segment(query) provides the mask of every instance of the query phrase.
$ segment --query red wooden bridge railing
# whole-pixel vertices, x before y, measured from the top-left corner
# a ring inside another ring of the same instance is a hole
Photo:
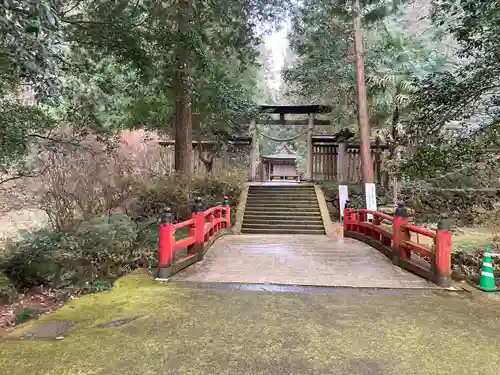
[[[179,223],[173,224],[171,209],[168,207],[160,214],[159,223],[158,250],[158,279],[168,279],[175,273],[195,262],[203,260],[206,246],[222,229],[226,229],[230,227],[230,205],[227,197],[224,197],[224,204],[204,210],[201,203],[201,198],[196,198],[195,203],[192,208],[192,214],[191,218]],[[176,241],[175,232],[184,228],[189,228],[187,237]],[[185,255],[180,253],[185,250]]]
[[[440,222],[436,231],[409,224],[404,207],[400,204],[396,210],[394,217],[375,211],[363,209],[352,209],[347,202],[344,212],[344,236],[360,240],[379,250],[391,259],[394,264],[417,274],[441,286],[451,286],[451,232],[445,228],[444,222]],[[427,245],[412,240],[412,233],[429,238]]]

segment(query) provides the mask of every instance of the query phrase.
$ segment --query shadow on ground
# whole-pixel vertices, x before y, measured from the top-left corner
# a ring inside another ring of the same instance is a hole
[[[131,275],[118,281],[113,291],[87,296],[73,301],[60,310],[33,323],[19,328],[0,344],[0,373],[12,375],[70,375],[223,374],[343,374],[347,375],[446,374],[498,374],[500,354],[496,349],[500,344],[497,332],[500,328],[497,302],[472,301],[458,297],[444,297],[429,292],[418,294],[382,294],[378,295],[286,293],[190,288],[173,284],[165,285],[154,284],[147,275]],[[54,321],[70,322],[72,327],[57,340],[18,339],[44,323]],[[123,320],[124,324],[104,324]]]

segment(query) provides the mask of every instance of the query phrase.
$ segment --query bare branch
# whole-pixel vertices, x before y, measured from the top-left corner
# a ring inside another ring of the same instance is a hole
[[[26,173],[19,173],[14,176],[0,180],[0,185],[4,184],[8,182],[13,181],[20,179],[27,178],[34,178],[38,177],[42,175],[46,172],[49,167],[50,166],[45,166],[42,170],[38,171],[34,171]]]

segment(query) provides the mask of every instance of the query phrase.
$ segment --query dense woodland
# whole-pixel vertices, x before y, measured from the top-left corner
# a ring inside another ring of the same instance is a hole
[[[499,121],[500,28],[498,24],[500,5],[499,1],[424,1],[398,2],[368,1],[363,5],[366,82],[368,90],[369,116],[373,134],[380,132],[394,147],[403,146],[407,150],[405,157],[395,167],[412,179],[426,179],[466,168],[476,169],[478,164],[494,161],[495,155],[484,151],[496,147]],[[348,7],[340,7],[335,2],[310,0],[294,14],[292,31],[290,36],[291,50],[284,75],[290,97],[308,101],[320,101],[334,106],[332,119],[339,127],[348,126],[356,129],[355,79],[353,65],[352,19]]]
[[[176,170],[189,173],[191,162],[188,144],[194,139],[215,139],[223,146],[228,137],[246,132],[244,121],[255,112],[255,104],[280,103],[321,103],[333,106],[332,120],[335,128],[356,127],[356,117],[351,4],[347,1],[308,0],[300,3],[272,0],[194,2],[189,0],[174,2],[142,1],[82,1],[3,0],[0,16],[2,37],[1,74],[2,168],[5,173],[26,162],[23,158],[32,145],[44,139],[44,145],[67,141],[68,133],[78,142],[78,137],[90,132],[107,141],[120,130],[138,128],[157,131],[176,139]],[[381,130],[392,144],[410,147],[411,155],[400,167],[412,178],[433,177],[487,157],[475,138],[467,135],[473,132],[494,143],[498,120],[499,26],[499,1],[379,1],[361,1],[364,31],[366,80],[368,87],[370,125],[373,130]],[[263,34],[284,23],[291,23],[282,85],[279,92],[271,92],[266,81],[269,71],[269,53],[262,44]],[[17,99],[25,87],[36,91],[36,102],[26,105]],[[274,129],[268,130],[288,136],[301,129]],[[432,159],[433,167],[423,168]]]
[[[221,158],[231,137],[248,133],[247,120],[256,114],[256,104],[327,104],[334,109],[330,116],[333,126],[318,131],[334,132],[347,127],[357,132],[357,121],[352,9],[350,1],[219,0],[205,1],[183,0],[0,0],[0,157],[1,187],[16,181],[35,186],[36,203],[47,213],[51,229],[9,245],[13,255],[2,262],[3,272],[19,287],[46,284],[66,285],[115,277],[131,268],[154,262],[154,239],[144,237],[144,229],[151,225],[161,204],[173,204],[177,218],[186,217],[194,195],[201,195],[208,204],[229,193],[234,204],[248,171],[235,168],[234,173],[208,174],[202,178],[192,176],[191,140],[214,140],[217,146],[215,152]],[[402,179],[432,181],[446,175],[488,170],[475,178],[498,186],[497,163],[500,123],[500,0],[361,0],[361,9],[369,116],[373,137],[379,133],[391,147],[391,167]],[[129,130],[139,130],[159,138],[175,140],[175,175],[167,175],[161,165],[161,149],[156,142],[140,141],[139,147],[124,150],[120,137]],[[271,87],[268,81],[273,69],[269,47],[264,46],[264,36],[280,27],[288,27],[288,47],[279,90]],[[47,263],[47,249],[59,249],[56,271],[43,277],[25,264]],[[286,128],[271,126],[260,128],[273,137],[290,137],[304,130],[299,126]],[[264,141],[262,152],[272,153],[278,145]],[[299,155],[305,151],[305,143],[297,140]],[[202,155],[205,164],[210,164],[214,155]],[[102,241],[111,233],[107,243],[89,242],[89,238]],[[111,213],[122,215],[109,220]]]

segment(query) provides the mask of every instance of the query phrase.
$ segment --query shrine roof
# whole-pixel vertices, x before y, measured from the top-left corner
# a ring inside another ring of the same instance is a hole
[[[324,113],[328,113],[332,111],[331,107],[323,105],[260,105],[258,107],[261,113],[288,114],[301,114]]]
[[[296,155],[292,154],[274,154],[272,155],[263,155],[262,158],[265,159],[286,160],[294,160],[296,159]]]

